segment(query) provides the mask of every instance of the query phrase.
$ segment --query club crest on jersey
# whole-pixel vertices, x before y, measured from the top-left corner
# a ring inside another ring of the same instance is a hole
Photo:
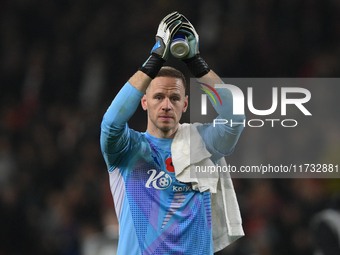
[[[157,171],[158,170],[152,169],[147,172],[150,176],[145,185],[146,186],[144,187],[151,188],[151,186],[156,189],[163,190],[161,189],[166,189],[171,186],[172,180],[172,179],[169,174],[165,173],[164,171],[160,171],[158,174]]]

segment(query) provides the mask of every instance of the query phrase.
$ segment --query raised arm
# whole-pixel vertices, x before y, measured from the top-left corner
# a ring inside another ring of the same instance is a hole
[[[215,109],[218,114],[218,118],[229,121],[225,124],[214,125],[212,124],[200,126],[199,125],[198,129],[204,141],[209,152],[213,154],[213,158],[215,161],[224,156],[230,154],[235,146],[244,127],[243,123],[245,122],[245,115],[233,115],[233,98],[232,94],[230,90],[226,88],[216,88],[215,85],[218,84],[224,84],[220,78],[217,74],[210,70],[209,73],[198,79],[198,81],[209,85],[213,87],[221,98],[222,104],[213,104],[211,97],[208,97],[212,105]],[[231,126],[231,120],[233,124]]]
[[[160,69],[169,56],[170,43],[175,33],[177,32],[181,25],[181,15],[177,12],[173,12],[165,17],[159,24],[156,36],[156,43],[152,49],[149,57],[145,62],[123,87],[116,96],[104,115],[101,126],[101,137],[100,139],[102,152],[106,160],[108,167],[112,167],[117,164],[121,156],[128,151],[131,140],[130,130],[127,125],[127,121],[131,118],[139,105],[140,101],[151,81],[158,73]]]
[[[215,88],[215,84],[221,84],[223,83],[219,76],[215,72],[210,69],[208,65],[200,55],[199,50],[199,37],[195,29],[188,19],[182,16],[182,25],[179,31],[185,34],[188,39],[190,49],[189,54],[181,59],[187,66],[190,71],[198,80],[198,81],[209,85]],[[236,144],[243,129],[242,124],[230,126],[229,122],[224,125],[216,125],[214,128],[213,124],[199,126],[198,129],[204,141],[209,152],[213,154],[213,159],[216,160],[230,153]],[[245,115],[233,115],[233,100],[231,92],[227,89],[216,89],[221,99],[223,107],[219,105],[212,104],[219,115],[219,117],[228,120],[233,120],[233,122],[243,123],[245,119]]]

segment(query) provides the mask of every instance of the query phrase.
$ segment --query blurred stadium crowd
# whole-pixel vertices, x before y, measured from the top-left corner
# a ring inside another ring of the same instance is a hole
[[[72,255],[85,254],[115,254],[112,250],[116,242],[118,227],[109,186],[107,170],[100,152],[99,139],[101,118],[114,96],[127,80],[147,58],[153,45],[158,22],[169,12],[177,10],[186,15],[196,27],[201,39],[200,44],[202,55],[213,69],[222,77],[340,77],[340,0],[255,0],[169,1],[49,0],[1,0],[0,5],[0,255],[19,254]],[[306,179],[235,179],[234,183],[239,200],[243,217],[246,236],[224,251],[217,253],[221,255],[288,255],[304,255],[313,254],[316,242],[311,231],[311,221],[314,215],[330,206],[332,198],[340,189],[339,180]],[[139,109],[130,124],[135,130],[144,131],[146,126],[145,114]],[[328,133],[328,139],[334,146],[340,143],[338,121]],[[273,154],[272,147],[264,149],[256,148],[265,160]],[[170,59],[169,64],[174,65],[190,77],[183,65],[174,59]],[[340,154],[339,146],[326,156],[338,158]],[[245,130],[239,143],[243,143],[252,135]],[[298,140],[291,146],[303,147]],[[236,151],[237,155],[242,155],[242,151]],[[277,143],[285,143],[278,138]]]

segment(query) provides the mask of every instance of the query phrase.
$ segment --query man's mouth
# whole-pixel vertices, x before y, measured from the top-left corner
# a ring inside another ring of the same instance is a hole
[[[172,119],[172,117],[167,115],[162,115],[164,116],[160,116],[159,118],[164,121],[168,121]]]

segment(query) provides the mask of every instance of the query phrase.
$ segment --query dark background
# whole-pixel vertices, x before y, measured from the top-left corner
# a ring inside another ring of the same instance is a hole
[[[166,1],[48,0],[1,0],[0,5],[0,254],[45,254],[49,255],[104,254],[114,254],[111,247],[117,237],[117,227],[106,167],[100,151],[99,140],[101,118],[114,96],[129,78],[148,57],[153,44],[159,21],[168,13],[177,10],[187,16],[199,32],[201,54],[213,70],[223,77],[340,77],[340,2],[335,0],[260,0]],[[235,179],[234,183],[241,208],[246,236],[219,254],[300,255],[313,254],[316,243],[311,231],[311,219],[320,211],[335,206],[340,186],[339,179]],[[279,154],[289,160],[289,146],[279,150],[277,145],[289,142],[291,147],[306,148],[324,161],[338,160],[340,153],[339,125],[336,121],[320,131],[326,134],[319,139],[322,146],[308,143],[308,137],[303,132],[295,135],[295,139],[287,141],[284,136],[272,138],[270,134],[262,132],[259,136],[252,135],[252,131],[245,130],[240,140],[239,147],[231,157],[246,159],[254,150],[264,158]],[[145,115],[140,108],[130,122],[132,128],[143,132],[146,127]],[[178,60],[171,58],[167,64],[176,66],[189,78],[190,74]],[[331,94],[320,87],[318,97],[326,99],[324,95]],[[240,149],[244,143],[253,145],[246,150]],[[260,143],[261,139],[267,141],[266,146]]]

